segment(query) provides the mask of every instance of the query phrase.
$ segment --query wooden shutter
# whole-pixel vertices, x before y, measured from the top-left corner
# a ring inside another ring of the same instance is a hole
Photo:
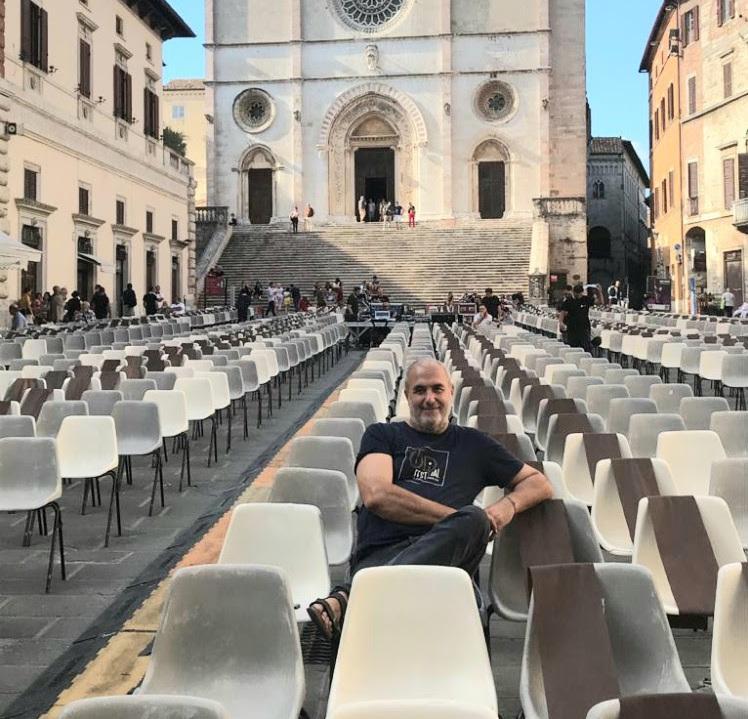
[[[693,41],[698,41],[700,34],[699,26],[700,28],[699,9],[699,5],[697,5],[690,11],[692,12],[693,22],[692,26],[693,30]]]
[[[738,155],[738,196],[740,199],[744,199],[748,198],[748,153],[743,153]]]
[[[717,0],[716,6],[717,12],[717,25],[722,27],[723,23],[723,16],[724,2],[727,0]]]
[[[698,163],[694,162],[688,163],[688,184],[689,198],[693,199],[698,198],[699,193],[698,190]]]
[[[32,35],[33,37],[32,22],[31,4],[30,0],[21,0],[21,60],[29,62],[32,56]]]
[[[732,94],[732,67],[731,63],[727,63],[723,65],[723,88],[724,98],[729,98]]]
[[[688,77],[688,111],[690,115],[695,114],[696,110],[696,77]]]
[[[115,117],[121,117],[121,104],[120,102],[121,98],[120,75],[119,68],[116,64],[113,69],[113,113]]]
[[[46,10],[39,8],[39,68],[45,72],[48,72],[48,14]]]
[[[728,4],[728,13],[730,18],[734,18],[735,16],[735,0],[727,0]]]
[[[91,94],[91,49],[89,43],[81,39],[79,42],[79,62],[80,66],[79,75],[79,93],[85,97],[90,98]]]
[[[124,72],[123,74],[124,84],[123,82],[125,98],[124,99],[124,119],[131,124],[133,118],[132,113],[132,76],[128,73]]]
[[[723,175],[724,205],[726,209],[731,210],[735,199],[735,177],[734,158],[728,158],[723,160]]]

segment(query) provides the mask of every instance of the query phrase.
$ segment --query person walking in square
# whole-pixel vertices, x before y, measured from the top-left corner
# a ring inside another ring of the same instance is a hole
[[[290,219],[292,231],[293,235],[298,233],[299,212],[297,206],[295,206],[291,211],[290,215]]]
[[[416,209],[412,202],[408,206],[408,224],[409,228],[415,228],[416,224],[415,218],[416,214]]]

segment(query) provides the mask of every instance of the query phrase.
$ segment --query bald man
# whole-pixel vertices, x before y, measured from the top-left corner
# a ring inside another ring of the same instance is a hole
[[[551,497],[552,488],[545,476],[508,453],[504,447],[484,433],[450,422],[453,402],[453,386],[444,366],[435,360],[425,359],[412,363],[405,375],[405,392],[411,413],[407,422],[382,423],[371,425],[364,434],[356,464],[356,475],[363,505],[358,516],[357,546],[351,561],[351,577],[363,568],[387,565],[435,565],[461,567],[472,577],[484,554],[488,541],[520,513]],[[309,616],[321,632],[330,639],[339,632],[345,612],[350,585],[337,586],[328,598],[316,600],[308,609]],[[486,486],[498,486],[510,490],[500,501],[484,509],[473,506],[474,499]]]

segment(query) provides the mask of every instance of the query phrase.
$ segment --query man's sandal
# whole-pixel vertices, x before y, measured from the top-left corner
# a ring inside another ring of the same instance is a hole
[[[342,592],[334,592],[326,598],[319,598],[310,604],[307,610],[310,619],[321,635],[329,641],[340,636],[342,622],[344,618],[347,606],[347,598]],[[340,620],[336,618],[335,613],[326,599],[333,598],[338,601],[340,608]],[[322,618],[322,613],[324,613],[329,621],[330,626],[326,625]],[[312,608],[316,605],[322,608],[322,612],[317,612]]]

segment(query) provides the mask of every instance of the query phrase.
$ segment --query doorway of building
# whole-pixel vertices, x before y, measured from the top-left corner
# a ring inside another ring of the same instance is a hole
[[[482,219],[497,219],[503,217],[505,210],[505,163],[497,161],[479,162],[479,212]]]
[[[90,301],[93,294],[94,274],[95,266],[91,260],[79,258],[77,264],[77,289],[80,295],[81,301]]]
[[[724,283],[725,289],[730,288],[735,296],[735,307],[740,307],[744,301],[744,295],[743,291],[744,285],[742,250],[735,250],[724,253]]]
[[[356,191],[353,200],[354,214],[358,203],[358,199],[363,195],[367,204],[372,199],[376,206],[374,219],[379,221],[379,204],[381,200],[395,201],[395,154],[393,148],[361,148],[355,151],[355,185]]]
[[[173,302],[179,301],[181,295],[180,280],[180,261],[178,255],[172,255],[171,282],[171,298]]]
[[[21,289],[24,290],[28,288],[32,294],[43,290],[43,283],[41,279],[41,263],[37,262],[29,261],[21,271]],[[22,230],[22,243],[27,246],[38,250],[42,250],[41,230],[36,226],[28,225],[23,225]]]
[[[251,224],[269,224],[272,216],[273,207],[272,188],[272,169],[259,169],[253,168],[248,170],[248,213]]]
[[[115,301],[118,313],[118,316],[122,317],[124,313],[124,309],[122,301],[122,296],[128,280],[127,273],[127,264],[128,258],[127,247],[124,245],[116,245],[116,251],[115,274]]]

